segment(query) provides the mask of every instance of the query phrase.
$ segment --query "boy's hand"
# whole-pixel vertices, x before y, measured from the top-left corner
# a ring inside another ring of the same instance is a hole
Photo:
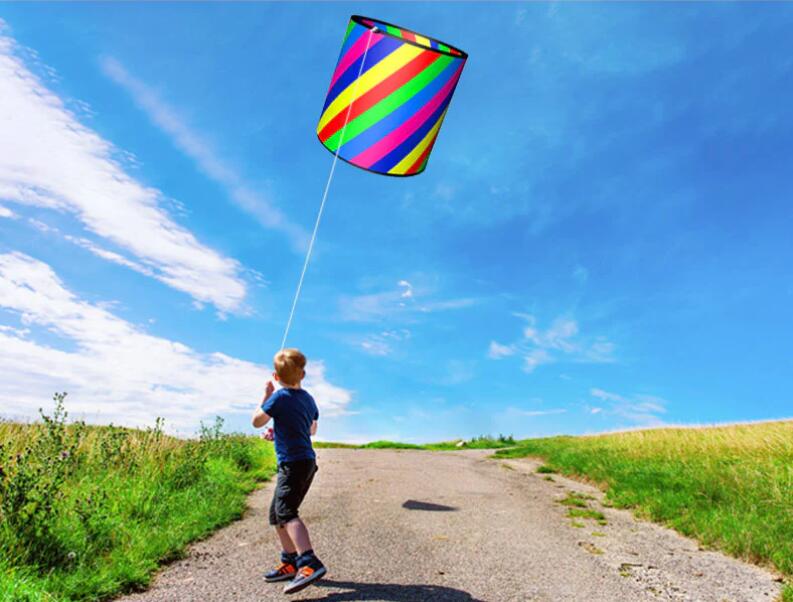
[[[274,439],[274,432],[273,428],[269,428],[263,433],[262,438],[268,441],[273,441]]]
[[[273,394],[274,390],[274,385],[272,381],[268,381],[265,391],[264,400],[266,400]]]

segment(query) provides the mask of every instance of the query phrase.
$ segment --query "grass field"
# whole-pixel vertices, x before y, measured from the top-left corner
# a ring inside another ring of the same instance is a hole
[[[242,516],[248,492],[274,472],[275,463],[272,445],[252,437],[222,434],[220,421],[201,430],[199,439],[185,440],[164,435],[160,421],[147,430],[69,424],[59,402],[53,415],[39,423],[27,425],[0,422],[0,599],[5,602],[95,600],[145,586],[160,563],[180,556],[187,543],[207,535],[220,526]]]
[[[587,479],[606,491],[607,500],[616,507],[631,508],[641,516],[667,525],[712,547],[749,561],[775,568],[788,579],[783,600],[793,602],[793,501],[793,421],[707,428],[671,428],[582,437],[561,437],[518,441],[515,447],[496,451],[496,458],[542,457],[547,464],[542,472],[554,471]]]

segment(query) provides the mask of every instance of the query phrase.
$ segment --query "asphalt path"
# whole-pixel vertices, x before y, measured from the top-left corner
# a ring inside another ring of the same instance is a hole
[[[537,462],[530,460],[495,461],[480,451],[444,452],[381,450],[319,449],[319,471],[301,513],[311,532],[315,550],[328,568],[327,578],[300,593],[286,597],[282,592],[283,584],[265,584],[262,574],[278,562],[276,537],[267,524],[267,510],[272,493],[272,483],[252,493],[246,517],[191,547],[187,557],[162,569],[149,590],[120,598],[125,602],[319,600],[342,602],[357,600],[381,601],[506,602],[548,601],[602,602],[629,601],[774,602],[782,586],[770,572],[700,547],[668,529],[635,519],[630,512],[602,507],[602,494],[593,487],[555,475],[549,480],[536,472]],[[589,506],[606,514],[605,526],[590,519],[569,519],[566,507],[558,503],[571,491],[592,495]]]

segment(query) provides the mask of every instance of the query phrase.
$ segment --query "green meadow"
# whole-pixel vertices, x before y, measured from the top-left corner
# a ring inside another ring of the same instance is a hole
[[[639,516],[667,525],[711,548],[720,550],[742,559],[776,569],[790,581],[793,577],[793,420],[706,428],[668,428],[590,436],[521,440],[513,447],[495,452],[497,458],[538,457],[546,462],[541,472],[557,472],[591,481],[605,491],[607,502],[616,507],[633,509]],[[793,587],[789,584],[782,599],[793,602]]]
[[[144,588],[159,564],[180,557],[188,543],[243,515],[247,494],[275,471],[273,446],[253,437],[223,434],[221,421],[202,427],[197,439],[180,439],[164,434],[160,420],[147,430],[112,427],[90,427],[80,423],[68,423],[61,396],[56,396],[56,411],[35,424],[0,423],[0,600],[11,602],[58,602],[105,599],[121,592]]]

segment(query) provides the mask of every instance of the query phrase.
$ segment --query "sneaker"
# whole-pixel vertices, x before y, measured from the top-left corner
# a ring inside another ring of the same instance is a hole
[[[270,583],[291,580],[297,573],[296,566],[292,563],[282,562],[277,568],[265,574],[265,580]]]
[[[297,575],[284,588],[284,594],[290,594],[299,592],[324,576],[327,571],[324,565],[317,561],[314,566],[304,566],[297,570]]]

